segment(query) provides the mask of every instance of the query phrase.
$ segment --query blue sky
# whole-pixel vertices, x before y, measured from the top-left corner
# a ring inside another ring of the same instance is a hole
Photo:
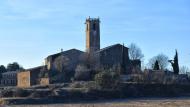
[[[17,61],[26,68],[34,67],[43,64],[45,56],[59,52],[63,47],[63,51],[72,48],[76,48],[81,50],[85,50],[85,26],[84,24],[85,20],[88,16],[95,17],[100,17],[101,23],[101,47],[103,47],[117,43],[124,43],[128,45],[133,42],[140,46],[145,56],[145,63],[152,57],[160,53],[168,55],[171,59],[174,55],[175,49],[179,50],[180,64],[183,65],[190,66],[190,50],[189,46],[190,40],[190,0],[1,0],[0,3],[0,64],[6,65],[10,62]]]

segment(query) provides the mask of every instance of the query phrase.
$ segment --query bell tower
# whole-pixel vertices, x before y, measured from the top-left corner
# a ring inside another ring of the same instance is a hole
[[[95,52],[99,50],[100,50],[100,22],[99,18],[90,18],[90,17],[86,19],[86,24],[85,22],[86,26],[86,52],[91,53]]]

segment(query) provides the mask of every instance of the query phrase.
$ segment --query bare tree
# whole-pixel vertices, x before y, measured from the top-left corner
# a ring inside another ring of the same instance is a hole
[[[59,72],[63,72],[69,64],[69,59],[66,57],[62,55],[60,56],[59,57],[55,59],[54,65],[57,71],[58,70]]]
[[[181,66],[180,69],[180,73],[183,74],[187,74],[185,73],[190,72],[190,69],[186,66]]]
[[[164,54],[160,54],[150,59],[148,64],[151,69],[153,69],[156,61],[158,61],[158,63],[160,67],[161,70],[165,70],[168,66],[169,62],[168,61],[169,58],[165,55]]]
[[[71,67],[75,64],[71,63],[71,59],[69,57],[62,55],[60,56],[55,59],[53,64],[55,65],[53,67],[54,71],[50,72],[49,75],[51,77],[51,81],[54,82],[61,82],[59,83],[65,82],[69,82],[71,79],[72,76],[73,78],[74,72],[72,69],[74,67]]]
[[[131,60],[135,60],[140,59],[141,61],[144,57],[144,56],[141,49],[134,43],[131,43],[129,46],[129,56]]]
[[[75,73],[74,78],[77,80],[84,80],[85,81],[86,80],[90,80],[91,74],[90,68],[89,70],[86,66],[87,65],[78,65],[75,70]]]
[[[79,59],[80,60],[80,64],[86,65],[87,68],[91,70],[93,70],[99,67],[99,58],[98,54],[90,53],[92,54],[88,53],[85,53],[81,55]]]

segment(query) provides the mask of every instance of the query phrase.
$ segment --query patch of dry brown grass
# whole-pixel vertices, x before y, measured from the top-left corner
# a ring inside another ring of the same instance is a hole
[[[0,99],[0,106],[1,107],[1,105],[4,105],[5,103],[6,102],[2,99]]]

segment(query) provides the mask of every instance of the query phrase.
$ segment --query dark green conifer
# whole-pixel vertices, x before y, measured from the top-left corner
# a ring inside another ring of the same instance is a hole
[[[159,61],[158,63],[157,59],[154,65],[154,70],[160,70]]]
[[[178,57],[178,53],[176,49],[176,53],[174,57],[174,60],[169,60],[169,61],[171,64],[173,68],[174,74],[178,75],[179,73],[179,68]]]
[[[173,70],[174,68],[174,74],[178,75],[179,73],[179,68],[178,57],[178,53],[176,49],[176,54],[174,58],[174,65]]]

